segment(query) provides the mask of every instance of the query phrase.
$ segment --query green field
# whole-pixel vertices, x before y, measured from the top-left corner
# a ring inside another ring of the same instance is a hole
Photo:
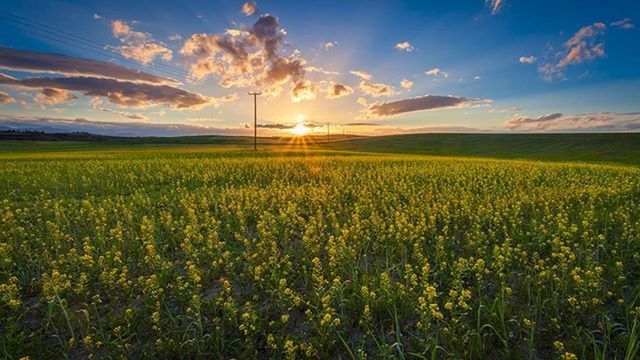
[[[209,145],[208,140],[187,138],[133,143],[0,142],[0,355],[7,358],[141,358],[509,358],[638,358],[640,342],[640,179],[638,135],[513,135],[460,135],[445,134],[361,139],[293,148],[272,144],[255,153],[242,144]]]

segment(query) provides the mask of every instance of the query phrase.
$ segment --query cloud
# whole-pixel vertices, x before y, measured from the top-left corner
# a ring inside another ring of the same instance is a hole
[[[42,89],[46,88],[69,91],[78,91],[87,96],[99,96],[104,97],[111,103],[124,107],[145,108],[157,105],[165,105],[177,110],[188,109],[198,109],[210,105],[219,105],[219,99],[212,98],[199,94],[166,85],[153,85],[145,83],[137,83],[117,81],[112,79],[85,77],[53,78],[34,78],[16,79],[4,74],[0,73],[0,84],[21,88],[34,89]]]
[[[443,77],[448,79],[449,73],[442,71],[440,68],[436,67],[425,71],[425,75],[428,76],[437,77],[441,75]]]
[[[353,122],[355,123],[351,123],[339,124],[342,126],[383,126],[380,124],[375,123],[359,122]]]
[[[328,51],[329,50],[336,46],[339,43],[336,41],[330,41],[323,44],[323,46],[324,50]]]
[[[115,37],[119,39],[122,45],[113,47],[109,47],[127,58],[133,59],[145,65],[153,62],[156,58],[160,58],[165,61],[171,60],[173,56],[173,52],[162,44],[154,41],[150,34],[141,32],[134,31],[129,24],[121,20],[115,20],[111,22],[112,32]]]
[[[416,97],[394,101],[370,104],[367,110],[369,116],[380,116],[384,117],[393,116],[403,113],[426,110],[435,110],[453,108],[461,108],[476,105],[489,104],[491,100],[477,99],[473,99],[462,97],[450,96],[427,95]]]
[[[363,97],[359,97],[356,102],[360,105],[364,107],[367,107],[368,105],[368,101]]]
[[[363,80],[368,80],[372,79],[372,75],[366,72],[362,71],[355,70],[351,70],[350,73],[362,79]]]
[[[97,20],[101,20],[105,18],[104,17],[96,13],[93,14],[93,19]]]
[[[98,108],[98,110],[105,112],[112,113],[127,119],[134,120],[146,120],[148,119],[145,115],[127,112],[125,112],[117,111],[105,108]]]
[[[257,124],[257,128],[262,128],[278,130],[282,130],[291,129],[295,128],[296,124],[283,124],[278,123],[274,124]]]
[[[247,1],[243,4],[242,9],[242,13],[247,16],[253,15],[257,10],[257,5],[255,1]]]
[[[338,83],[330,82],[326,90],[328,99],[334,99],[342,97],[349,95],[353,93],[353,89],[350,87],[346,85]]]
[[[318,89],[311,81],[302,79],[293,85],[291,92],[291,97],[293,102],[300,102],[306,100],[311,100],[315,99]]]
[[[605,132],[628,131],[635,131],[640,130],[640,113],[626,113],[605,112],[601,113],[594,113],[571,115],[564,115],[560,113],[555,113],[533,117],[529,117],[517,114],[505,121],[504,125],[508,128],[515,131],[552,132]]]
[[[613,22],[610,24],[611,26],[628,30],[633,28],[636,26],[632,23],[630,18],[625,18],[618,21]]]
[[[482,79],[481,76],[476,76],[472,79],[475,80],[481,80]]]
[[[172,41],[177,41],[182,39],[182,36],[178,34],[176,34],[168,36],[168,39]]]
[[[411,89],[413,87],[414,83],[412,81],[405,79],[403,79],[400,83],[403,88],[407,89]]]
[[[294,99],[310,98],[311,92],[303,86],[308,83],[302,82],[306,74],[306,61],[297,54],[290,57],[281,57],[278,50],[284,43],[285,30],[280,28],[277,17],[267,14],[260,16],[254,25],[249,30],[240,30],[228,31],[221,35],[217,34],[194,34],[186,40],[180,51],[187,59],[190,75],[194,80],[199,80],[211,75],[215,75],[219,77],[218,83],[223,87],[262,88],[264,95],[270,98],[277,97],[282,91],[282,85],[289,82],[299,96],[293,96]]]
[[[209,135],[247,135],[248,131],[242,127],[234,128],[215,128],[206,126],[202,126],[179,124],[161,124],[142,122],[115,122],[93,121],[81,118],[77,119],[73,119],[0,115],[0,131],[5,130],[40,131],[51,133],[85,132],[95,134],[113,136],[182,136]]]
[[[532,63],[536,62],[537,58],[535,56],[531,56],[525,57],[526,56],[522,56],[519,58],[519,62],[522,63],[532,64]]]
[[[563,77],[563,69],[570,65],[574,65],[593,60],[605,56],[604,46],[604,42],[600,37],[605,33],[606,25],[600,22],[597,22],[583,27],[578,31],[569,39],[564,43],[564,50],[555,56],[560,60],[546,63],[539,67],[538,71],[543,75],[543,79],[547,81],[551,81],[556,77]]]
[[[395,46],[395,48],[402,51],[411,52],[414,50],[414,47],[407,41],[399,43],[398,42]]]
[[[490,8],[493,15],[499,13],[502,8],[504,4],[504,1],[502,0],[485,0],[485,4]]]
[[[77,98],[68,91],[52,88],[43,88],[42,90],[34,99],[36,103],[45,104],[50,104],[50,105],[63,103],[71,101]]]
[[[323,68],[315,66],[306,66],[304,69],[305,71],[310,72],[315,72],[320,73],[326,75],[337,75],[341,74],[339,72],[327,70]]]
[[[79,58],[56,54],[19,50],[2,47],[0,47],[0,69],[31,72],[32,73],[48,73],[59,74],[69,76],[106,78],[125,81],[150,83],[151,84],[180,85],[178,81],[171,79],[154,75],[144,72],[127,68],[113,63]]]
[[[395,88],[393,86],[382,83],[373,83],[365,81],[360,81],[359,86],[360,90],[365,94],[375,97],[392,96],[396,94]]]
[[[8,94],[8,93],[0,91],[0,103],[14,103],[17,101],[12,97]]]

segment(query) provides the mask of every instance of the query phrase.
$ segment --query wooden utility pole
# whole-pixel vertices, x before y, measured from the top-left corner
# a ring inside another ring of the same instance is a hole
[[[262,94],[260,93],[262,92],[250,92],[247,94],[254,97],[254,151],[257,151],[257,96]]]

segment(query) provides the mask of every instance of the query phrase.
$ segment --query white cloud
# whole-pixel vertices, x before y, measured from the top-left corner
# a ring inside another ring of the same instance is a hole
[[[145,65],[153,62],[156,58],[160,58],[165,61],[171,60],[173,56],[173,52],[161,43],[155,42],[152,38],[150,34],[136,31],[133,30],[129,24],[121,20],[114,20],[111,24],[113,35],[121,41],[122,45],[109,47],[127,58],[133,59]]]
[[[449,73],[442,71],[440,68],[436,67],[425,71],[425,75],[428,76],[436,77],[441,76],[448,79]]]
[[[407,79],[402,79],[400,83],[403,88],[407,89],[411,89],[413,87],[414,83],[411,81]]]
[[[411,52],[414,50],[414,47],[407,41],[399,43],[398,42],[395,46],[395,48],[402,51]]]
[[[369,73],[362,71],[355,70],[351,70],[350,73],[364,80],[368,80],[372,79],[372,75]]]
[[[532,64],[532,63],[536,62],[537,58],[535,56],[531,56],[525,57],[526,56],[522,56],[519,58],[519,62],[522,63]]]

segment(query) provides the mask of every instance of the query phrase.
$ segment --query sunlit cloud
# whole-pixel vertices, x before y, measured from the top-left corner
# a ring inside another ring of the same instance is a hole
[[[369,73],[362,71],[355,70],[351,70],[350,73],[362,79],[363,80],[368,80],[372,79],[372,75]]]
[[[283,85],[290,82],[292,91],[292,100],[297,101],[312,99],[315,95],[314,86],[304,79],[306,74],[306,60],[297,55],[292,57],[284,57],[279,54],[279,49],[284,43],[285,30],[280,28],[278,19],[271,15],[267,14],[261,16],[249,30],[222,34],[195,34],[188,38],[180,51],[187,59],[191,77],[197,80],[203,79],[208,76],[214,74],[219,77],[218,83],[224,87],[261,88],[265,97],[274,98],[280,95]]]
[[[462,108],[472,106],[491,104],[491,100],[483,99],[472,99],[463,97],[431,95],[426,95],[412,98],[386,102],[370,104],[366,111],[368,116],[372,116],[389,117],[409,112],[429,110],[436,110],[452,108]]]
[[[595,113],[571,115],[564,115],[560,113],[555,113],[534,117],[530,117],[516,114],[511,118],[505,121],[504,125],[508,128],[515,131],[541,131],[545,132],[560,131],[584,132],[630,131],[636,131],[640,129],[640,113],[636,112],[628,113],[605,112],[601,113]]]
[[[327,70],[321,67],[315,66],[306,66],[304,69],[305,71],[310,72],[315,72],[320,73],[326,75],[340,75],[340,73],[339,72]]]
[[[318,87],[310,81],[304,79],[297,82],[294,86],[291,91],[291,97],[293,102],[298,102],[306,100],[311,100],[315,99],[318,91]]]
[[[500,12],[504,4],[504,1],[502,0],[485,0],[485,4],[491,9],[491,13],[494,15]]]
[[[433,68],[426,71],[425,70],[425,75],[428,76],[436,78],[440,76],[447,78],[449,77],[449,73],[441,70],[440,68],[436,67]]]
[[[257,5],[255,1],[245,1],[242,7],[242,13],[247,16],[253,15],[257,10]]]
[[[93,15],[93,19],[97,20],[101,20],[105,18],[99,14],[95,13]]]
[[[113,20],[111,24],[113,35],[123,44],[119,46],[108,47],[128,58],[133,59],[145,65],[151,63],[157,58],[167,61],[171,60],[173,56],[173,52],[161,43],[154,41],[150,34],[136,31],[133,30],[129,24],[121,20]]]
[[[144,72],[127,68],[113,63],[79,58],[69,56],[47,53],[12,49],[8,48],[0,47],[0,69],[30,72],[31,73],[50,73],[70,76],[106,78],[123,81],[138,82],[143,82],[152,84],[179,85],[180,83],[176,80],[154,75]]]
[[[407,52],[412,52],[414,49],[414,47],[407,41],[403,42],[401,42],[396,44],[395,47],[396,49]]]
[[[76,96],[72,95],[69,91],[52,88],[45,88],[39,93],[38,93],[34,99],[36,103],[53,105],[54,104],[59,104],[69,102],[75,100]]]
[[[407,89],[411,89],[413,87],[414,83],[411,81],[407,79],[402,79],[400,83],[403,88]]]
[[[569,39],[564,43],[564,51],[557,54],[559,60],[546,63],[540,66],[538,70],[543,75],[543,79],[550,81],[557,77],[563,77],[563,69],[570,65],[574,65],[593,60],[605,56],[604,43],[601,37],[605,32],[606,26],[604,23],[598,22],[591,25],[585,26],[578,31]]]
[[[364,107],[366,107],[368,106],[368,102],[366,98],[362,97],[358,97],[357,102],[356,100],[357,104],[358,104]]]
[[[182,39],[182,36],[178,34],[176,34],[168,36],[168,39],[172,41],[177,41]]]
[[[7,93],[6,92],[0,91],[0,103],[14,103],[17,101]]]
[[[367,95],[374,97],[381,97],[386,96],[384,97],[392,96],[396,94],[395,88],[393,86],[382,83],[373,83],[362,80],[359,84],[359,87],[362,92]]]
[[[105,108],[99,108],[97,109],[103,112],[112,113],[124,118],[132,120],[148,120],[148,119],[145,115],[127,112],[122,111],[118,111]]]
[[[524,57],[526,56],[522,56],[519,58],[519,62],[522,63],[532,64],[532,63],[536,62],[537,58],[534,56],[530,56]]]

